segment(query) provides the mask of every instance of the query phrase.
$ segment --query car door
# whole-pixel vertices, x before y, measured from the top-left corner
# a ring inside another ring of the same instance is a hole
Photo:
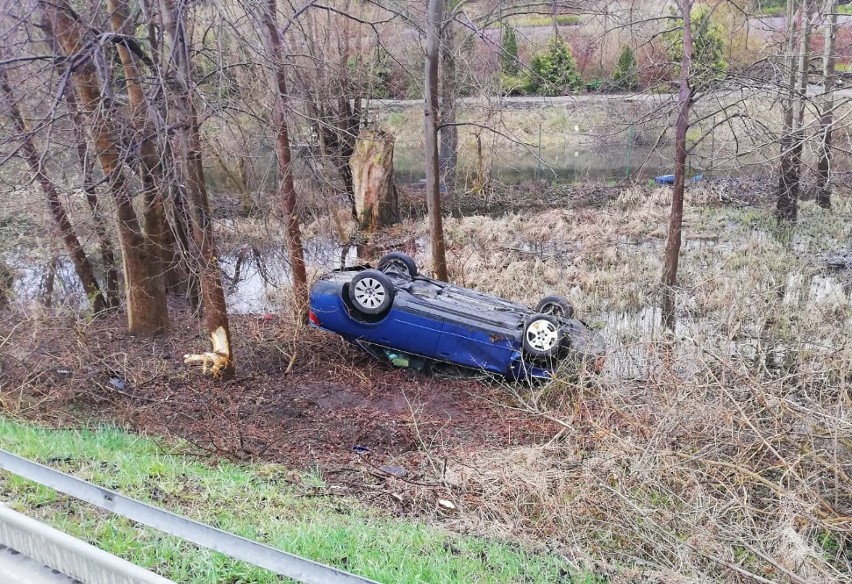
[[[470,298],[469,290],[449,288],[436,301],[436,308],[442,315],[444,321],[436,353],[436,359],[483,370],[504,374],[508,371],[511,360],[517,357],[517,348],[519,344],[519,331],[514,331],[517,319],[510,313],[499,310],[500,305],[493,302],[485,302],[478,298]]]

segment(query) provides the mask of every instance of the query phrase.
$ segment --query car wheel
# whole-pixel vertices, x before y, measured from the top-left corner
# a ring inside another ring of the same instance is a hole
[[[349,284],[348,289],[349,298],[356,309],[364,314],[373,315],[382,314],[390,308],[394,297],[394,287],[385,274],[377,270],[367,269],[354,276]]]
[[[386,273],[394,273],[404,275],[410,278],[415,278],[418,274],[418,270],[416,264],[412,258],[406,254],[401,252],[390,252],[381,258],[378,265],[379,270]]]
[[[562,330],[556,317],[548,314],[538,314],[531,317],[524,328],[523,337],[523,348],[525,353],[531,357],[538,358],[555,356],[560,349],[562,338]]]
[[[557,317],[572,318],[574,314],[574,307],[568,299],[562,296],[556,295],[551,295],[543,298],[539,301],[535,308],[536,312]]]

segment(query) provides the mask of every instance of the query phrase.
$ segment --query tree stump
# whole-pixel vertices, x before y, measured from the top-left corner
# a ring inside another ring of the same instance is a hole
[[[394,137],[386,132],[376,130],[362,130],[358,135],[353,154],[349,162],[352,171],[357,221],[361,230],[373,230],[399,222],[398,196],[393,180],[393,159]]]

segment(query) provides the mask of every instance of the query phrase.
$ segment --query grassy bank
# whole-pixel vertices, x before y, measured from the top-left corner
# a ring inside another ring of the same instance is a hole
[[[389,520],[355,500],[333,496],[321,475],[290,472],[276,464],[241,465],[200,459],[185,452],[183,446],[130,434],[116,428],[53,430],[0,418],[0,442],[3,448],[146,502],[264,543],[383,582],[556,582],[567,568],[557,556],[527,552],[511,544],[458,536],[422,523]],[[48,489],[10,475],[0,475],[0,493],[9,506],[178,582],[276,582],[281,580],[269,573],[102,512]]]

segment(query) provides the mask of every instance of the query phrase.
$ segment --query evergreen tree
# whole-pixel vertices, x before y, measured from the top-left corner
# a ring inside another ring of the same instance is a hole
[[[527,89],[532,93],[549,96],[563,95],[582,89],[582,80],[577,70],[577,66],[569,45],[556,36],[550,39],[546,49],[535,54],[531,61],[527,81]]]
[[[711,7],[705,4],[699,4],[693,9],[691,17],[693,36],[693,44],[691,78],[694,88],[701,88],[723,79],[727,71],[728,65],[724,52],[724,35],[721,26],[711,19]],[[676,22],[677,29],[664,34],[664,38],[669,42],[666,50],[669,60],[675,63],[681,63],[683,50],[682,19],[678,18]]]
[[[502,73],[510,76],[514,76],[518,74],[518,50],[516,34],[514,28],[504,24],[501,45],[500,63]]]
[[[612,76],[614,86],[618,89],[625,91],[634,91],[638,89],[639,83],[639,72],[633,49],[629,45],[625,45],[619,58]]]

